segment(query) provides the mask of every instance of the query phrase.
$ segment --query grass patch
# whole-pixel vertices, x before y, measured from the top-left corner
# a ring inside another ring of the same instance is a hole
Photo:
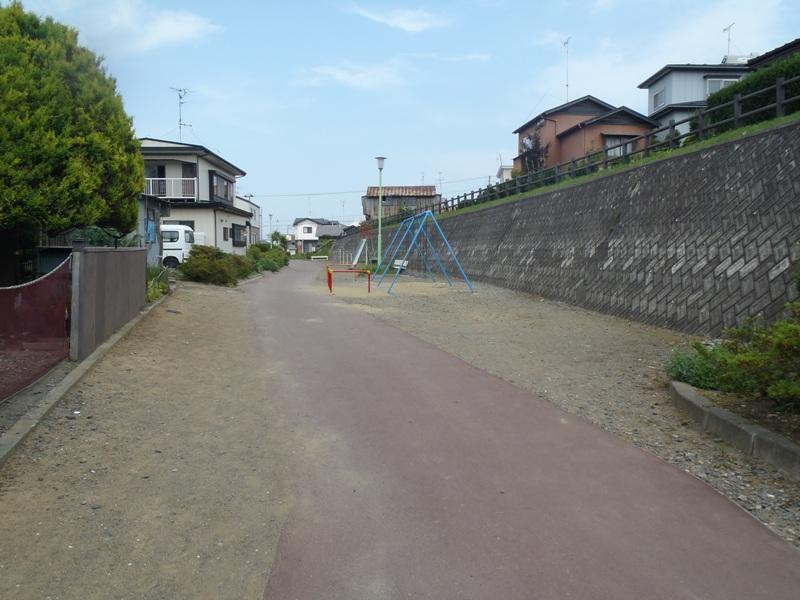
[[[152,302],[161,297],[169,293],[170,289],[167,277],[168,270],[157,266],[148,266],[146,272],[146,296],[147,302]]]

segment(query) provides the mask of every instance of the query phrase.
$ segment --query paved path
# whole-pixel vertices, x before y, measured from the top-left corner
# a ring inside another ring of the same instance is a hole
[[[311,289],[320,265],[296,263],[270,285],[254,285],[249,291],[263,308],[259,322],[266,357],[281,364],[281,381],[273,390],[275,406],[292,429],[294,506],[285,525],[265,596],[268,600],[450,598],[524,600],[535,598],[648,599],[796,599],[800,594],[800,554],[711,488],[651,455],[413,337]]]

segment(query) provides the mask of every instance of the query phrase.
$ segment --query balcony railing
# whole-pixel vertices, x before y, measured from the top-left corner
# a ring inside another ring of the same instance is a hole
[[[197,200],[197,178],[145,178],[145,194],[158,197],[176,199],[181,199],[195,201]]]

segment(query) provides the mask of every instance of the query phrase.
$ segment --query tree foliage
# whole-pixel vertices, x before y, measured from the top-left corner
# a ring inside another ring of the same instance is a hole
[[[78,45],[78,33],[74,29],[24,11],[18,2],[0,8],[0,181],[4,182],[0,195],[0,229],[24,226],[38,226],[49,232],[59,232],[71,227],[92,225],[109,226],[126,233],[136,227],[137,199],[142,190],[143,164],[131,120],[126,114],[114,80],[106,72],[99,57],[89,50]]]
[[[271,233],[270,239],[273,244],[280,247],[285,251],[288,250],[288,238],[280,233],[280,232],[276,230]]]

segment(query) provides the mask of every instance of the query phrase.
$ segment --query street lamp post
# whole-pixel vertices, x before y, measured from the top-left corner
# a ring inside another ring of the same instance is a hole
[[[376,159],[379,172],[379,182],[378,205],[378,226],[377,249],[377,263],[382,265],[382,215],[383,211],[382,206],[382,172],[386,158],[382,156],[378,156]]]

